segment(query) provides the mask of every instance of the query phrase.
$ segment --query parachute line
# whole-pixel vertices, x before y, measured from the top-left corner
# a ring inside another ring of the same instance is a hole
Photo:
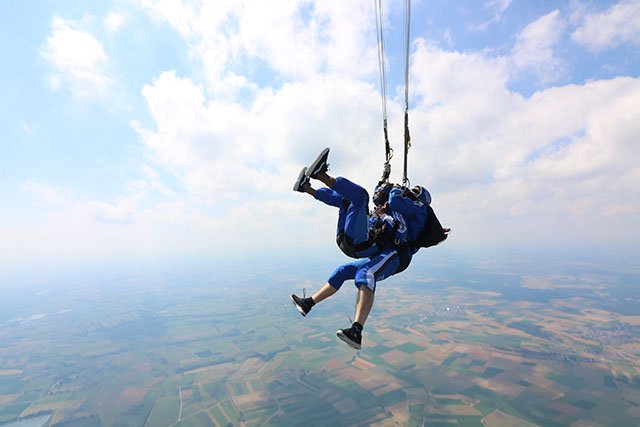
[[[391,149],[388,137],[387,104],[387,95],[386,68],[384,46],[384,29],[383,22],[384,16],[381,0],[374,0],[376,19],[376,28],[377,42],[378,60],[380,80],[380,86],[383,117],[383,128],[385,143],[385,162],[387,165],[393,156],[393,150]]]
[[[405,79],[404,118],[404,160],[403,181],[403,185],[409,187],[408,170],[408,151],[411,146],[411,141],[409,129],[408,116],[409,107],[408,103],[409,87],[409,67],[410,45],[410,32],[411,10],[411,0],[405,0],[404,30],[405,36],[405,48],[404,52],[405,66],[404,75]]]

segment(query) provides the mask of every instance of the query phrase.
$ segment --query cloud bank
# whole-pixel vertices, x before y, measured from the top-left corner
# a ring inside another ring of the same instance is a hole
[[[290,189],[298,173],[325,146],[331,147],[331,171],[372,188],[380,174],[384,156],[373,15],[369,2],[282,1],[277,9],[254,1],[181,1],[138,0],[133,3],[154,20],[175,32],[185,44],[189,69],[164,69],[149,77],[139,92],[146,111],[132,114],[130,124],[141,154],[122,195],[111,200],[80,199],[70,190],[60,190],[34,179],[25,188],[59,206],[41,233],[52,240],[68,241],[69,253],[83,246],[82,234],[96,237],[96,255],[125,248],[123,253],[227,253],[281,249],[293,251],[317,249],[333,245],[336,211]],[[634,222],[640,209],[640,171],[635,160],[640,150],[640,80],[637,75],[561,83],[570,80],[571,67],[560,46],[568,41],[576,48],[600,51],[637,42],[637,3],[623,1],[600,12],[579,9],[571,15],[560,8],[543,14],[522,27],[501,50],[457,50],[418,36],[412,45],[410,126],[413,142],[409,160],[409,179],[429,187],[442,221],[454,229],[450,246],[543,246],[560,242],[589,245],[616,242],[633,244],[640,236]],[[97,97],[112,84],[105,71],[110,58],[96,37],[57,17],[42,54],[56,69],[56,81],[81,97]],[[388,103],[391,142],[395,149],[392,180],[401,180],[402,88],[394,88]],[[530,95],[518,92],[512,83],[524,79],[531,79],[539,89]],[[500,17],[513,4],[509,1],[492,1],[486,5]],[[110,15],[102,22],[115,32],[121,29],[120,15]],[[34,244],[26,222],[16,229],[23,230],[24,252]],[[72,230],[73,237],[66,240],[59,230]]]
[[[599,52],[629,43],[634,46],[640,46],[640,2],[633,0],[625,0],[613,5],[604,11],[590,12],[580,9],[576,13],[575,19],[579,20],[580,24],[571,35],[573,41],[593,51]]]
[[[552,239],[557,232],[564,236],[562,222],[573,223],[566,235],[577,241],[591,238],[581,234],[595,225],[639,211],[640,204],[633,183],[639,172],[631,157],[640,133],[636,122],[640,115],[640,84],[637,78],[625,77],[556,87],[548,85],[568,72],[556,49],[568,25],[568,18],[556,9],[523,27],[508,55],[447,50],[419,38],[414,44],[411,69],[413,98],[411,126],[414,143],[410,159],[410,179],[433,187],[436,203],[463,231],[460,241],[473,242],[484,238],[488,224],[513,223],[514,240],[525,236],[534,240]],[[353,69],[351,57],[365,58],[357,61],[369,65],[375,58],[364,41],[358,53],[345,48],[345,55],[330,56],[336,39],[360,39],[369,29],[366,24],[346,32],[341,24],[345,11],[320,2],[302,12],[299,4],[290,3],[281,11],[273,11],[264,19],[269,25],[241,25],[228,32],[224,44],[265,61],[276,75],[294,80],[279,87],[258,87],[250,104],[229,101],[188,78],[165,72],[143,92],[158,129],[136,128],[155,160],[178,176],[188,192],[212,201],[215,197],[240,198],[233,206],[242,206],[244,196],[286,204],[299,195],[287,193],[298,168],[307,163],[323,146],[331,146],[335,172],[372,185],[379,174],[383,156],[379,127],[379,97],[374,74]],[[532,74],[544,88],[527,97],[510,89],[511,80]],[[267,30],[280,19],[296,23],[279,29],[290,36],[298,24],[300,46],[292,48]],[[204,52],[216,43],[207,44],[208,32],[171,22]],[[390,105],[393,141],[401,142],[399,101],[393,99]],[[248,23],[252,12],[231,6],[226,11],[238,21]],[[334,38],[307,37],[311,29],[322,34],[322,26],[333,29]],[[211,177],[232,176],[240,192]],[[233,60],[227,59],[216,72],[219,76],[233,69]],[[283,63],[279,54],[301,59],[295,67]],[[532,231],[531,222],[547,224],[547,231]],[[196,17],[208,14],[204,5],[202,10],[186,8]],[[300,204],[313,207],[315,202],[298,197]],[[397,157],[394,178],[399,180],[400,162]],[[607,231],[594,231],[602,237]]]

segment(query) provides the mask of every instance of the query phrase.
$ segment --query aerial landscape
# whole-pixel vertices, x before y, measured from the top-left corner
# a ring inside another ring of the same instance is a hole
[[[335,338],[335,330],[347,324],[355,293],[349,288],[303,319],[288,301],[288,292],[298,290],[305,279],[276,268],[244,273],[237,279],[196,274],[107,282],[95,287],[72,283],[57,291],[42,289],[26,297],[32,304],[21,307],[13,302],[13,315],[0,321],[0,423],[33,417],[46,426],[107,425],[149,426],[292,425],[403,425],[490,426],[637,425],[640,421],[640,310],[637,275],[607,272],[595,267],[586,275],[566,267],[555,273],[535,272],[521,276],[508,271],[454,269],[453,259],[426,257],[402,279],[390,279],[380,286],[372,318],[366,326],[362,351],[354,351]]]
[[[0,10],[0,427],[400,426],[471,427],[638,427],[640,422],[640,0],[107,0],[2,0]]]

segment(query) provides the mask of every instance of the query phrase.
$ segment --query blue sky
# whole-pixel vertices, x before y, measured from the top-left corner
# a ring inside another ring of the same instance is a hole
[[[71,266],[127,260],[189,256],[241,256],[248,253],[333,250],[335,212],[290,189],[298,171],[325,146],[332,147],[331,170],[371,187],[379,175],[383,154],[373,1],[238,1],[122,0],[107,2],[9,0],[0,3],[0,193],[0,270],[60,263]],[[434,195],[434,206],[456,233],[447,245],[457,249],[594,245],[638,249],[640,127],[640,2],[634,1],[421,0],[413,2],[410,89],[412,147],[409,174],[412,183],[424,183]],[[400,154],[403,68],[403,1],[384,1],[391,142]],[[392,178],[400,179],[401,157],[396,155]]]

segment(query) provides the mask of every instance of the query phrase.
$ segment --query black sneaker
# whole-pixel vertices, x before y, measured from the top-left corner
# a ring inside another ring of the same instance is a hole
[[[337,330],[337,337],[346,343],[352,348],[357,350],[361,350],[362,333],[353,327],[352,328]]]
[[[314,161],[307,169],[306,176],[311,178],[315,178],[316,174],[328,171],[328,164],[327,162],[330,149],[329,148],[325,148]]]
[[[301,298],[294,294],[290,294],[290,298],[296,308],[300,313],[302,316],[306,316],[311,309],[313,307],[306,303],[304,298]]]
[[[304,167],[300,172],[294,184],[293,189],[295,191],[299,192],[303,192],[303,188],[306,183],[309,183],[309,178],[306,174],[307,170],[307,167]]]

